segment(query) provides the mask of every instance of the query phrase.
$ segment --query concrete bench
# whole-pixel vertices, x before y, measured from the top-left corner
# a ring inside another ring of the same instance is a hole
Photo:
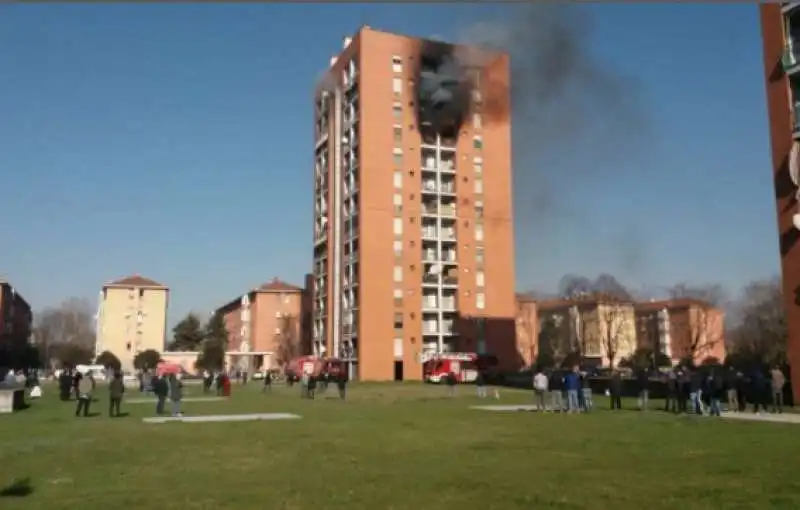
[[[0,414],[7,414],[24,408],[25,404],[25,391],[24,387],[18,387],[14,388],[0,388]]]

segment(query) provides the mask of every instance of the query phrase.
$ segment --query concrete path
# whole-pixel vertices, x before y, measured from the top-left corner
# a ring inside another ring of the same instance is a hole
[[[498,412],[513,412],[536,411],[538,410],[535,405],[487,405],[483,406],[470,406],[471,409]]]
[[[226,400],[224,397],[188,397],[182,399],[181,402],[210,402]],[[157,403],[157,399],[153,398],[134,398],[136,399],[123,400],[123,404],[144,404],[149,403],[154,405]],[[167,403],[169,403],[169,399],[167,399]]]
[[[259,414],[220,415],[168,417],[159,417],[143,418],[143,422],[148,423],[188,422],[222,422],[245,421],[270,420],[299,419],[302,416],[286,413],[261,413]]]
[[[779,423],[800,424],[800,414],[794,413],[771,414],[771,413],[758,414],[748,411],[743,412],[723,412],[721,416],[727,419]]]

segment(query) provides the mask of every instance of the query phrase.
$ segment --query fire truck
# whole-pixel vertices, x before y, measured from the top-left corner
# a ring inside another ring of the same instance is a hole
[[[451,352],[449,353],[441,353],[423,354],[422,362],[423,364],[423,379],[424,381],[436,384],[443,382],[448,374],[454,373],[459,383],[470,383],[476,381],[478,373],[478,363],[479,355],[476,353],[460,352]]]
[[[294,359],[287,365],[287,371],[295,375],[298,379],[305,373],[317,376],[326,373],[332,375],[337,376],[341,373],[346,373],[347,369],[346,362],[335,358],[321,358],[309,355],[310,356],[302,356]]]

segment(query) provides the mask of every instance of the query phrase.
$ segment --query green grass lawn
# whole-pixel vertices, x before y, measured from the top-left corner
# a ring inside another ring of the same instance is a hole
[[[322,397],[314,401],[300,400],[296,389],[278,388],[272,395],[261,395],[259,384],[236,388],[229,401],[184,404],[187,414],[225,414],[255,412],[290,412],[302,415],[303,419],[271,422],[143,424],[140,418],[154,414],[152,405],[122,405],[129,415],[119,419],[106,418],[105,388],[99,387],[100,402],[93,404],[100,416],[80,420],[73,417],[74,403],[59,402],[52,386],[31,408],[17,414],[0,416],[0,491],[23,479],[29,482],[29,495],[0,497],[2,510],[31,509],[133,510],[142,509],[368,509],[379,510],[441,508],[477,509],[738,509],[800,509],[800,428],[795,425],[739,422],[633,411],[611,413],[603,410],[587,415],[495,413],[467,409],[476,402],[470,387],[461,387],[459,398],[444,398],[444,388],[410,384],[352,385],[348,401]],[[499,403],[526,403],[531,397],[524,392],[503,389]],[[607,407],[604,397],[595,403]]]

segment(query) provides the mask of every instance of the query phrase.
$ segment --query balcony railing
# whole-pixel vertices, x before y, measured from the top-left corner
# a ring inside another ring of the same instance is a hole
[[[785,72],[792,74],[798,70],[798,64],[800,64],[800,42],[789,41],[791,42],[785,46],[781,60],[782,66]]]
[[[448,276],[444,276],[442,280],[445,285],[457,285],[458,283],[458,276],[449,275]]]

